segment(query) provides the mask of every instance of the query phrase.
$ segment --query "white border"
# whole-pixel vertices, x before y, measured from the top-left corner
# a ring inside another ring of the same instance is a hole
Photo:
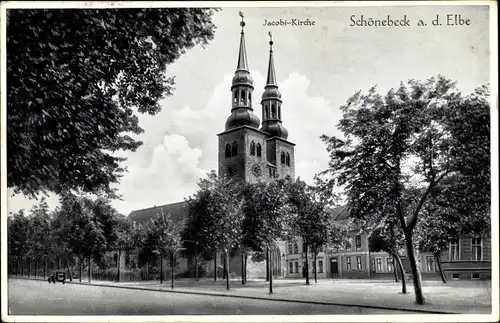
[[[28,2],[13,1],[0,3],[1,8],[0,17],[1,60],[0,71],[1,69],[0,132],[1,174],[0,178],[1,188],[1,227],[6,228],[7,209],[5,201],[7,200],[6,179],[6,141],[5,137],[6,105],[6,78],[5,74],[6,58],[6,28],[5,21],[7,8],[117,8],[132,7],[136,8],[155,7],[320,7],[387,6],[416,6],[420,5],[431,6],[490,5],[490,22],[489,31],[490,35],[491,125],[491,182],[492,201],[491,208],[491,222],[492,228],[498,228],[498,143],[498,32],[497,1],[491,1],[417,1],[343,2],[333,1],[327,2],[319,1],[311,2],[299,1],[293,2],[289,1],[279,2],[272,1],[240,2],[235,1],[227,2],[208,1],[204,2],[140,2],[136,1],[126,2],[86,2],[80,1]],[[326,322],[332,321],[355,322],[408,322],[439,321],[444,322],[499,321],[499,256],[498,252],[499,232],[492,229],[492,300],[493,314],[475,315],[410,315],[377,315],[355,316],[344,315],[294,316],[140,316],[6,316],[7,306],[7,261],[6,248],[7,240],[4,228],[1,237],[1,280],[2,286],[1,295],[2,321],[33,322],[107,322],[111,321],[130,322],[156,322],[160,321],[193,322],[256,322],[264,319],[275,322],[301,322],[305,321]]]

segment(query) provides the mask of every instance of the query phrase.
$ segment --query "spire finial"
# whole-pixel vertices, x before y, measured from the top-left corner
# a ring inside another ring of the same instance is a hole
[[[242,19],[240,23],[241,29],[242,27],[241,33],[243,33],[243,29],[246,24],[245,25],[244,18],[244,14],[240,11],[239,10],[239,15],[241,18]]]
[[[272,39],[272,34],[270,30],[268,34],[270,38],[269,44],[270,46],[270,51],[272,51],[273,40]]]

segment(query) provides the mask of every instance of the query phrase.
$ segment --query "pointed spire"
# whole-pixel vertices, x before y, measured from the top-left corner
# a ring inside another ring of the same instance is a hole
[[[240,21],[241,31],[240,44],[238,60],[237,71],[249,71],[248,66],[246,51],[244,33],[244,27],[245,25],[243,13],[240,10],[239,14],[242,19],[241,23]]]
[[[274,64],[273,55],[272,45],[273,45],[272,35],[270,31],[269,30],[268,36],[269,34],[270,40],[269,42],[270,48],[269,62],[268,69],[266,86],[271,85],[277,86]]]

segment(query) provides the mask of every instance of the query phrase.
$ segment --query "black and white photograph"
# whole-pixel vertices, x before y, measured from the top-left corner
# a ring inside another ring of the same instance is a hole
[[[1,286],[2,322],[264,322],[416,322],[495,322],[499,320],[498,205],[498,84],[497,5],[496,1],[334,2],[9,2],[1,2]]]

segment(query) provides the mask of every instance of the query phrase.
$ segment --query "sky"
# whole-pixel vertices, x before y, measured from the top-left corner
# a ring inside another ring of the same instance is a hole
[[[464,94],[489,81],[490,63],[488,6],[406,6],[402,7],[306,7],[284,8],[225,8],[214,15],[213,20],[217,27],[214,39],[204,48],[197,46],[167,67],[167,75],[175,75],[176,83],[173,95],[161,100],[162,111],[154,116],[140,115],[140,124],[145,132],[135,137],[145,143],[135,152],[121,153],[129,159],[124,164],[128,170],[117,187],[123,198],[112,203],[125,216],[134,210],[180,201],[196,192],[198,179],[217,167],[218,133],[222,132],[231,108],[231,81],[236,68],[240,31],[238,11],[243,11],[246,23],[245,34],[249,68],[254,81],[254,98],[260,98],[264,88],[269,54],[268,31],[272,31],[275,68],[279,87],[283,98],[282,114],[283,124],[289,131],[288,140],[295,143],[296,176],[312,184],[313,175],[326,169],[329,160],[325,145],[319,138],[321,134],[340,135],[336,127],[342,116],[339,108],[358,90],[366,91],[375,85],[381,94],[409,79],[426,79],[440,74],[457,81],[457,86]],[[405,15],[410,21],[410,27],[365,27],[351,26],[351,18],[358,19],[363,15],[364,19],[403,19]],[[36,201],[9,192],[7,207],[9,212],[15,212],[22,208],[29,209]],[[265,20],[275,21],[280,19],[286,20],[297,19],[315,21],[314,26],[264,26]],[[447,14],[460,15],[462,19],[470,19],[469,26],[446,26]],[[48,198],[49,206],[54,207],[58,204],[57,196],[50,194]],[[432,26],[431,22],[438,14],[443,26]],[[259,105],[254,107],[254,112],[261,118]],[[421,18],[428,26],[416,26]]]

